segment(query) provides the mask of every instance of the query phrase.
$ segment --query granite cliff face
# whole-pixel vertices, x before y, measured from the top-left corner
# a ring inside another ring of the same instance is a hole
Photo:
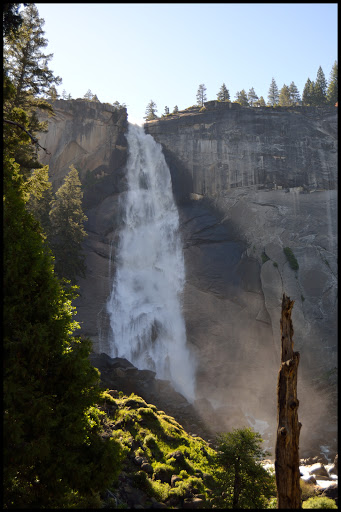
[[[295,349],[301,352],[298,396],[300,400],[299,416],[302,423],[301,446],[317,451],[336,442],[336,387],[335,379],[336,355],[337,228],[336,224],[337,146],[336,109],[290,108],[285,109],[249,108],[209,102],[203,112],[194,109],[145,124],[145,130],[161,143],[172,177],[173,191],[178,203],[186,266],[186,283],[183,304],[188,339],[198,360],[197,384],[198,394],[197,409],[206,421],[211,421],[213,405],[219,425],[229,428],[250,423],[270,441],[276,427],[276,384],[280,358],[280,308],[283,291],[295,301],[292,318],[294,327]],[[75,303],[83,333],[92,338],[95,351],[105,352],[107,321],[105,307],[115,269],[115,247],[119,225],[118,198],[126,188],[124,169],[126,158],[126,111],[83,100],[59,101],[54,106],[57,115],[49,120],[49,132],[41,136],[40,143],[53,154],[43,162],[50,163],[51,180],[59,187],[72,162],[78,170],[83,183],[88,236],[84,245],[88,270],[87,278],[79,281],[81,297]],[[299,268],[294,270],[283,250],[288,246]]]
[[[201,113],[192,109],[173,116],[146,123],[145,130],[161,143],[172,174],[174,194],[177,198],[182,221],[187,277],[184,306],[189,342],[197,347],[200,363],[198,378],[199,393],[206,397],[214,396],[228,426],[233,426],[232,414],[237,419],[235,405],[240,404],[240,417],[246,413],[250,422],[261,419],[271,424],[276,408],[274,392],[280,360],[280,314],[283,291],[295,301],[292,318],[294,327],[295,349],[301,352],[299,375],[300,418],[303,424],[301,436],[303,444],[310,438],[321,445],[329,428],[328,439],[335,438],[336,415],[331,414],[334,424],[322,425],[321,420],[336,396],[328,381],[337,363],[337,108],[242,108],[238,105],[209,102]],[[298,270],[293,269],[283,249],[288,247],[293,257],[291,264],[298,263]]]

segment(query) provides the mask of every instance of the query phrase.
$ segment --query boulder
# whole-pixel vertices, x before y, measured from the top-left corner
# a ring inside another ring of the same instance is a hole
[[[205,503],[206,502],[202,499],[193,497],[194,498],[186,498],[184,499],[183,508],[186,509],[196,509],[203,508]]]
[[[174,487],[176,482],[183,480],[177,475],[172,475],[171,480],[171,487]]]
[[[172,452],[167,455],[167,459],[174,458],[176,461],[177,462],[181,464],[182,463],[185,461],[185,457],[182,451],[179,450],[175,450],[177,451]]]
[[[142,470],[149,474],[153,474],[153,468],[149,463],[145,462],[141,464],[141,470]]]
[[[315,463],[317,464],[314,464],[310,467],[309,472],[310,475],[314,475],[317,479],[323,479],[320,477],[326,477],[324,478],[329,479],[329,475],[328,472],[323,464],[319,463]]]

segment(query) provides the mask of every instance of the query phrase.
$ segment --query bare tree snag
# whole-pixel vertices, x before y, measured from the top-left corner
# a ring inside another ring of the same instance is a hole
[[[294,331],[291,319],[291,313],[294,303],[283,293],[281,320],[280,324],[281,328],[281,366],[279,371],[277,389],[278,404],[277,411],[277,437],[275,455],[275,466],[277,493],[277,508],[282,509],[301,509],[301,496],[299,462],[299,437],[301,424],[298,420],[298,410],[299,402],[297,398],[297,372],[300,356],[299,352],[294,352],[293,347],[293,335]]]

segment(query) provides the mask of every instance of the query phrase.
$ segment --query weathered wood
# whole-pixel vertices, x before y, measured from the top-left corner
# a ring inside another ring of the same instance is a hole
[[[281,364],[278,377],[277,392],[278,401],[277,416],[277,437],[275,455],[275,467],[277,491],[277,508],[282,509],[297,509],[301,508],[301,496],[299,462],[299,437],[301,424],[298,420],[298,410],[299,402],[297,398],[297,373],[300,356],[299,352],[294,352],[293,347],[293,336],[294,332],[291,317],[291,313],[294,303],[290,298],[283,294],[282,305],[281,324]]]

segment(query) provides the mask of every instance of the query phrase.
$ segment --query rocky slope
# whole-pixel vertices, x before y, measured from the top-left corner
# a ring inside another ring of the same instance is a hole
[[[268,436],[270,447],[276,426],[276,384],[280,358],[280,306],[283,291],[295,301],[292,318],[295,332],[295,348],[301,352],[298,395],[300,400],[301,446],[315,454],[336,443],[336,297],[337,249],[336,200],[337,166],[336,108],[254,109],[212,103],[202,113],[193,109],[145,125],[145,129],[161,144],[171,171],[173,190],[178,203],[186,266],[186,284],[183,301],[188,341],[195,354],[197,367],[198,411],[209,425],[213,406],[224,429],[249,424]],[[97,352],[106,352],[107,315],[105,307],[115,269],[115,248],[119,225],[118,199],[126,187],[124,172],[126,157],[126,110],[83,100],[58,101],[54,104],[56,116],[49,120],[49,132],[41,136],[40,143],[51,152],[51,157],[42,154],[45,163],[49,163],[51,178],[56,189],[72,162],[78,170],[83,182],[88,236],[84,245],[88,270],[87,278],[79,281],[81,297],[75,303],[83,333],[91,337]],[[283,250],[287,246],[290,250],[288,259]],[[299,265],[297,271],[292,268],[293,260]]]
[[[124,453],[122,469],[117,482],[102,494],[102,507],[119,506],[133,508],[173,508],[208,509],[227,506],[228,493],[222,494],[217,479],[219,468],[215,465],[216,441],[214,435],[209,441],[207,429],[200,427],[200,421],[194,407],[189,404],[171,388],[167,382],[156,379],[154,372],[136,369],[128,360],[120,358],[111,358],[105,354],[93,354],[89,357],[93,365],[100,369],[102,385],[105,390],[102,396],[101,411],[106,414],[100,418],[104,429],[103,436],[118,439],[122,444]],[[336,454],[333,465],[322,455],[300,460],[302,495],[303,500],[316,495],[328,496],[337,502],[338,492],[337,484],[338,466]],[[274,469],[272,460],[263,460],[264,469]],[[213,424],[215,420],[213,410],[211,418]],[[138,393],[131,392],[132,388]],[[194,420],[196,424],[189,424]]]

